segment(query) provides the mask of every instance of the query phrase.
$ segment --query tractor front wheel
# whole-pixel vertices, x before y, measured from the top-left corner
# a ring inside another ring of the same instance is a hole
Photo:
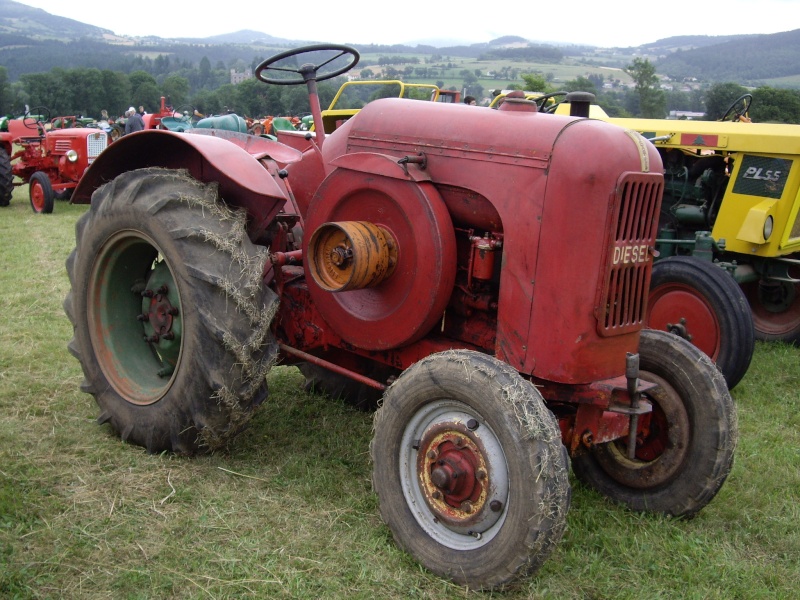
[[[31,207],[35,213],[48,214],[53,213],[55,195],[50,180],[46,173],[38,171],[31,175],[29,182],[29,194]]]
[[[188,454],[220,448],[246,424],[255,406],[267,397],[266,374],[278,352],[269,328],[278,303],[275,294],[263,284],[262,271],[268,251],[252,244],[245,232],[245,214],[227,209],[217,197],[216,186],[204,186],[183,172],[160,169],[144,169],[125,173],[95,191],[90,208],[76,224],[76,247],[66,261],[71,287],[63,306],[75,330],[68,349],[80,361],[85,378],[81,389],[93,395],[100,408],[99,423],[108,423],[124,440],[144,447],[152,453],[168,450]]]
[[[646,320],[648,328],[670,332],[686,339],[699,348],[713,360],[722,372],[730,390],[737,385],[749,368],[755,346],[755,334],[752,316],[746,297],[732,276],[716,265],[693,257],[677,256],[658,260],[653,267]]]
[[[0,207],[4,207],[9,206],[12,197],[14,185],[13,184],[13,177],[11,162],[8,153],[2,148],[0,148]]]
[[[564,531],[570,496],[567,459],[557,423],[536,388],[507,365],[490,356],[470,351],[450,351],[428,356],[402,373],[386,392],[382,406],[376,412],[371,453],[374,465],[372,482],[379,498],[381,516],[392,532],[397,543],[428,569],[459,584],[477,588],[495,588],[536,570],[551,553]]]
[[[640,379],[659,384],[644,395],[653,406],[652,413],[640,417],[634,458],[629,458],[627,438],[581,450],[573,459],[573,470],[578,479],[612,500],[626,505],[634,510],[688,517],[699,511],[716,495],[731,469],[738,435],[735,406],[720,373],[706,355],[688,342],[672,334],[653,330],[642,330],[640,340]]]

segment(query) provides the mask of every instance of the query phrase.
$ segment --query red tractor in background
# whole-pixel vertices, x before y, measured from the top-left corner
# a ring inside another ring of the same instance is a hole
[[[100,418],[124,439],[154,452],[194,453],[224,448],[267,397],[266,373],[276,361],[300,366],[310,382],[328,390],[342,384],[382,394],[370,450],[380,513],[399,544],[434,573],[474,588],[499,588],[538,569],[562,537],[570,501],[569,465],[581,482],[634,510],[690,517],[713,499],[731,470],[737,436],[736,410],[721,374],[706,355],[677,335],[643,329],[663,184],[662,163],[653,145],[610,123],[542,113],[527,99],[508,99],[498,111],[456,104],[387,98],[372,102],[331,132],[278,131],[280,141],[219,129],[147,130],[125,136],[97,158],[76,189],[71,201],[92,204],[76,225],[76,246],[66,262],[71,288],[63,306],[75,330],[69,348],[83,368],[85,389],[99,404]],[[260,63],[255,75],[267,84],[307,85],[314,122],[323,123],[316,84],[355,67],[359,54],[349,46],[317,45],[283,52]]]
[[[47,109],[39,107],[28,112],[22,119],[7,120],[7,131],[0,132],[0,206],[8,206],[15,186],[29,184],[30,205],[35,213],[49,213],[53,211],[55,198],[67,199],[87,168],[108,145],[108,137],[105,132],[86,127],[50,127],[51,121]],[[53,120],[62,125],[67,121],[63,117]]]

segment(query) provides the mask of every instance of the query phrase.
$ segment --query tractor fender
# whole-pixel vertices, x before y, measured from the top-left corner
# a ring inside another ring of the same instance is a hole
[[[71,198],[71,203],[82,204],[89,203],[95,190],[124,172],[147,167],[161,167],[171,169],[186,169],[196,179],[203,182],[218,182],[220,195],[228,205],[244,207],[261,220],[277,213],[287,199],[286,194],[258,159],[269,153],[257,150],[254,155],[233,142],[221,137],[172,132],[165,130],[144,130],[123,137],[107,147],[85,172]],[[292,150],[279,144],[284,153]]]

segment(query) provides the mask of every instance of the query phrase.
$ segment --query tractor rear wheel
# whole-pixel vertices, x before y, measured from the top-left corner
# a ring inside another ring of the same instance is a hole
[[[55,195],[50,180],[46,173],[38,171],[31,175],[29,182],[29,189],[30,203],[34,213],[49,214],[53,212]]]
[[[730,390],[737,385],[749,368],[755,346],[755,334],[752,316],[747,300],[742,290],[733,278],[721,268],[711,263],[693,257],[677,256],[658,260],[653,267],[646,320],[648,328],[671,332],[690,341],[711,358],[722,372]]]
[[[742,287],[750,304],[757,339],[765,341],[781,341],[794,344],[800,344],[800,284],[791,282],[771,281],[762,280],[745,283]],[[789,274],[793,277],[800,278],[800,269],[792,267]]]
[[[461,350],[430,355],[403,372],[385,394],[383,403],[376,413],[371,451],[373,463],[373,486],[379,498],[381,516],[391,530],[397,543],[433,573],[474,588],[496,588],[534,571],[546,560],[563,534],[570,498],[567,458],[558,426],[536,388],[509,366],[486,354]]]
[[[628,457],[627,438],[595,446],[589,450],[580,451],[573,459],[573,470],[578,479],[612,500],[626,505],[633,510],[663,513],[675,516],[688,517],[699,511],[716,495],[731,469],[738,433],[735,406],[721,375],[708,357],[687,341],[668,333],[654,330],[642,330],[640,345],[640,379],[659,385],[644,395],[653,406],[653,412],[641,418],[634,459]]]
[[[5,150],[0,147],[0,207],[4,207],[9,206],[12,197],[14,185],[13,184],[13,177],[11,162],[9,156]]]
[[[75,247],[66,262],[71,288],[63,306],[75,330],[68,349],[80,361],[85,377],[82,389],[93,395],[100,408],[99,423],[107,423],[126,441],[146,447],[151,454],[166,450],[189,454],[217,450],[244,427],[255,408],[267,396],[266,375],[278,351],[270,332],[270,322],[277,308],[276,295],[262,283],[262,270],[268,251],[251,243],[245,232],[245,214],[227,209],[218,199],[215,186],[204,186],[180,170],[143,169],[122,174],[94,192],[90,208],[77,222]]]

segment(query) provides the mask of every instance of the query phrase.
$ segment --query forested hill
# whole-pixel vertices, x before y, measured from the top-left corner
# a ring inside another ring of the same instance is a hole
[[[117,36],[110,30],[88,25],[74,19],[61,18],[12,0],[0,0],[0,66],[5,67],[9,81],[16,81],[21,74],[48,72],[53,68],[92,68],[125,72],[143,68],[145,56],[162,56],[171,67],[194,68],[204,57],[226,66],[240,60],[245,65],[254,64],[278,50],[303,45],[305,41],[280,38],[256,31],[247,30],[200,39],[184,37],[185,33],[176,28],[176,38],[164,39],[158,37],[132,38]],[[603,49],[581,45],[557,45],[539,43],[514,36],[500,37],[490,42],[448,47],[391,45],[358,45],[362,54],[425,54],[493,60],[525,60],[550,63],[584,61],[588,64],[621,67],[627,63],[620,56],[644,56],[655,64],[658,72],[677,80],[693,78],[710,82],[733,82],[750,86],[763,85],[767,80],[791,87],[800,87],[800,29],[777,34],[734,36],[677,36],[661,39],[637,48]]]
[[[657,61],[658,72],[678,79],[690,76],[711,81],[735,81],[745,84],[755,84],[766,79],[775,79],[800,75],[800,29],[776,34],[740,36],[704,46],[698,38],[671,38],[643,47],[662,55]],[[666,42],[671,44],[669,53],[664,53]]]
[[[104,34],[112,34],[109,30],[86,24],[76,20],[53,15],[41,9],[35,8],[9,0],[0,0],[0,33],[21,36],[32,40],[45,39],[68,41],[86,37],[102,38]]]

